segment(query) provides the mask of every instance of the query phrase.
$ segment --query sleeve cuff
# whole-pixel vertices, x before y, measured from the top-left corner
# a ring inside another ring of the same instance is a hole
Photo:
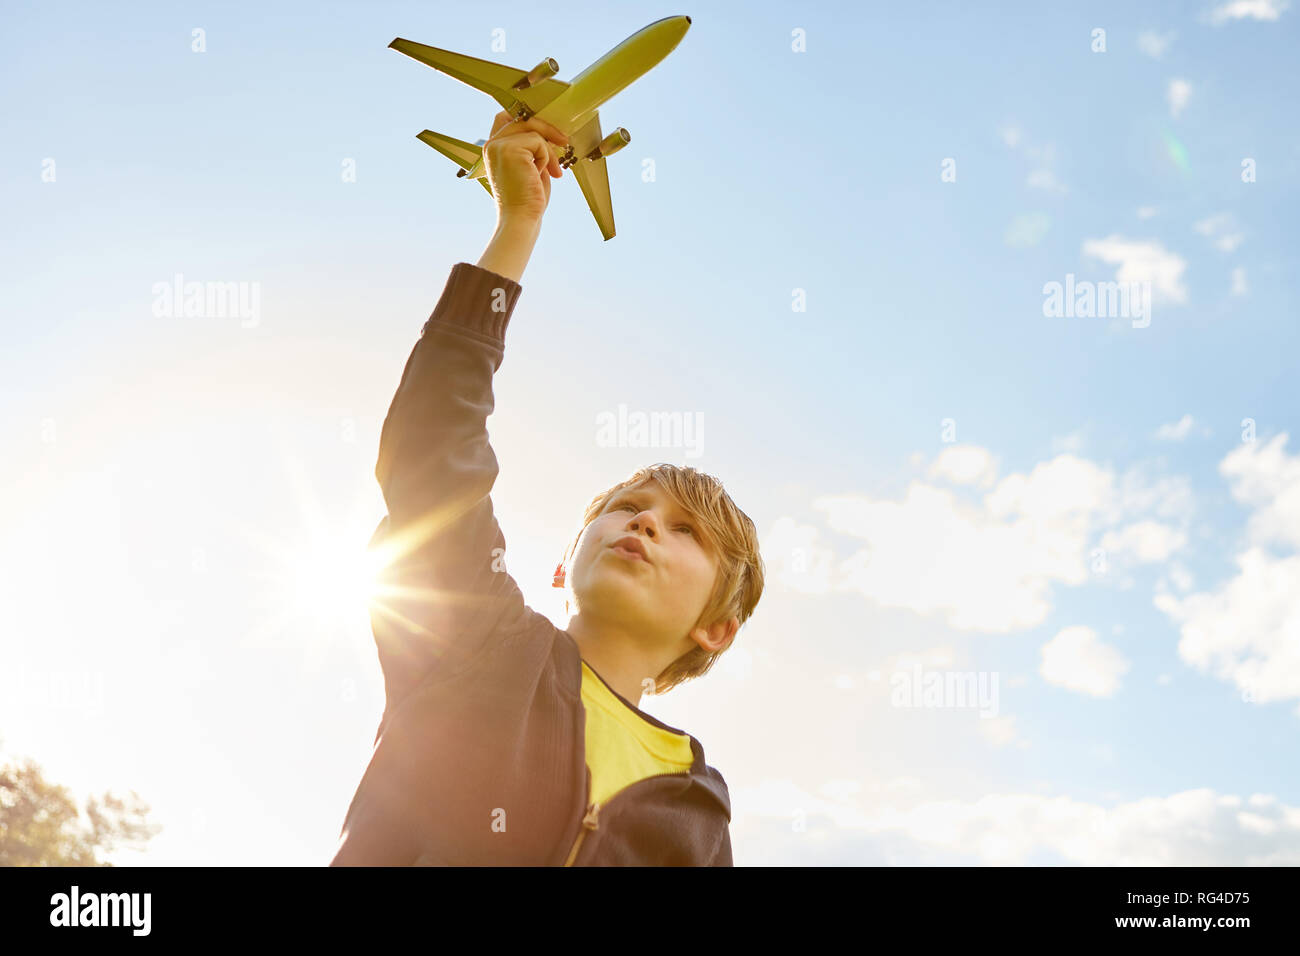
[[[458,262],[453,266],[441,297],[427,323],[436,323],[453,326],[483,336],[503,348],[505,332],[522,288],[518,282],[467,262]]]

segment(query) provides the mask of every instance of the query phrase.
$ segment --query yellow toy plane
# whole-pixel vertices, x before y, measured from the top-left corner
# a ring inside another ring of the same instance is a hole
[[[519,120],[536,116],[566,133],[571,143],[560,159],[562,169],[572,169],[605,240],[616,235],[605,159],[630,142],[630,134],[622,126],[603,138],[596,108],[653,68],[677,46],[692,21],[685,15],[661,19],[633,34],[567,83],[553,78],[558,71],[556,59],[546,58],[529,72],[399,38],[393,40],[389,46],[492,96],[511,115]],[[478,181],[492,194],[482,157],[483,138],[470,144],[426,129],[417,137],[461,166],[457,176]]]

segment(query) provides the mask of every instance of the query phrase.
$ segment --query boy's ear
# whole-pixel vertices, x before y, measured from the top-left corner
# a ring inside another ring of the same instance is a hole
[[[553,575],[553,581],[552,586],[556,588],[563,588],[565,585],[565,569],[562,562],[557,564],[556,568]]]
[[[726,649],[731,643],[739,627],[739,619],[734,616],[728,620],[717,622],[708,628],[697,628],[691,633],[692,638],[703,648],[710,653],[714,653]]]

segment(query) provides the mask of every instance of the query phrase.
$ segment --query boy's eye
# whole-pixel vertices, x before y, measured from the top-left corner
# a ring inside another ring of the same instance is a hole
[[[615,510],[632,510],[634,514],[639,510],[632,502],[625,502]],[[692,526],[683,524],[676,527],[680,528],[684,528],[695,537],[696,533]]]

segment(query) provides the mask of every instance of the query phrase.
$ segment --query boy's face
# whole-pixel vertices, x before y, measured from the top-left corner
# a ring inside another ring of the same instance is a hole
[[[700,523],[677,505],[653,478],[640,486],[624,489],[613,497],[583,531],[566,577],[574,596],[577,612],[594,623],[617,625],[636,622],[630,631],[658,645],[670,646],[689,636],[708,600],[716,581],[718,560],[701,529]],[[616,541],[629,536],[641,541],[647,558],[638,560],[612,548]]]

